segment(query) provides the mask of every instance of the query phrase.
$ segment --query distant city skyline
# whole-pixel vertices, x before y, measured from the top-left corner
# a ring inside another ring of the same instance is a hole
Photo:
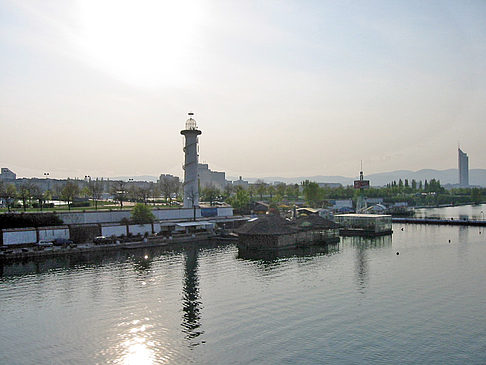
[[[385,1],[356,2],[314,1],[246,1],[220,2],[211,0],[167,2],[148,0],[137,2],[107,0],[61,1],[7,0],[0,2],[0,68],[0,125],[3,137],[0,146],[0,166],[8,167],[20,177],[80,177],[105,177],[170,174],[183,176],[182,128],[188,111],[193,111],[201,131],[199,161],[230,176],[280,176],[287,177],[321,175],[357,176],[363,159],[365,174],[397,170],[446,169],[457,167],[457,140],[471,158],[469,169],[486,168],[484,149],[486,103],[486,46],[486,2],[422,1],[393,2]]]

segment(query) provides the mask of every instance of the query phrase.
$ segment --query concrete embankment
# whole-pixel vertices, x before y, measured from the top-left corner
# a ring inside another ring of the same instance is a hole
[[[216,236],[213,234],[200,233],[192,235],[185,235],[171,238],[152,238],[142,241],[137,241],[108,244],[101,244],[97,245],[93,243],[89,243],[76,245],[72,245],[65,247],[48,247],[40,250],[38,247],[7,249],[0,253],[0,262],[5,262],[20,261],[41,258],[46,258],[60,256],[68,256],[92,252],[104,252],[130,249],[153,248],[166,246],[171,247],[190,242],[207,241]]]

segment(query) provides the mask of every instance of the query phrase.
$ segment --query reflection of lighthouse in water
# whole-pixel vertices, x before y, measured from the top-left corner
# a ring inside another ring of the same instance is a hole
[[[200,312],[200,308],[201,304],[199,290],[199,280],[197,272],[198,266],[198,248],[192,247],[186,250],[184,279],[183,288],[183,324],[182,322],[183,331],[186,335],[186,339],[192,340],[205,332],[200,330],[201,323],[200,322],[201,317]]]
[[[184,173],[184,208],[192,208],[199,205],[199,195],[198,180],[197,176],[198,172],[198,153],[197,149],[198,137],[202,132],[197,129],[196,121],[192,117],[194,113],[189,113],[189,118],[186,122],[185,129],[180,132],[181,134],[185,136],[185,143],[184,150],[185,154]]]

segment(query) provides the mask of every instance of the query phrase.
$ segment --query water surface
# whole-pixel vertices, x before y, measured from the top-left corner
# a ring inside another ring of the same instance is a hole
[[[0,281],[0,364],[173,364],[186,363],[209,364],[304,364],[327,363],[354,364],[486,364],[486,244],[484,234],[479,227],[434,226],[395,224],[393,237],[370,239],[346,238],[333,247],[260,256],[239,253],[235,245],[205,245],[196,243],[177,250],[122,251],[105,256],[91,255],[68,259],[62,258],[3,266]]]

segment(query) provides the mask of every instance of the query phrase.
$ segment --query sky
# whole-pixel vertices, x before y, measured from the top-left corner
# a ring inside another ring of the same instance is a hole
[[[309,1],[134,0],[45,0],[0,0],[0,165],[16,172],[19,177],[42,177],[47,171],[52,178],[156,175],[167,173],[183,176],[182,130],[189,112],[193,112],[200,129],[200,161],[231,176],[255,177],[272,176],[358,175],[361,159],[366,174],[396,170],[445,169],[457,167],[457,144],[469,155],[470,168],[486,168],[485,138],[486,127],[486,1]]]

